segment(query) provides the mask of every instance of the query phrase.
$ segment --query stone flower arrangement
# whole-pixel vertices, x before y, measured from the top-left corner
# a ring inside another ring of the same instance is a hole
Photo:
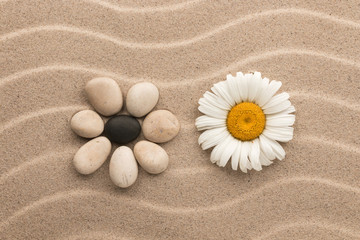
[[[126,188],[132,185],[136,180],[138,176],[138,164],[146,171],[151,174],[158,174],[166,170],[169,162],[169,157],[165,150],[156,143],[164,143],[169,141],[176,137],[180,130],[180,124],[176,116],[169,111],[165,110],[160,110],[152,111],[159,99],[159,91],[154,84],[147,82],[137,83],[130,88],[127,94],[125,103],[127,111],[131,115],[118,114],[121,110],[123,106],[123,96],[120,87],[113,79],[105,77],[99,77],[91,80],[86,84],[85,89],[86,94],[90,103],[97,112],[90,110],[83,110],[74,114],[70,122],[71,129],[78,135],[85,138],[93,138],[79,149],[76,153],[73,159],[73,163],[76,170],[80,173],[86,175],[93,173],[102,166],[110,154],[111,150],[111,141],[121,145],[125,145],[136,139],[142,131],[145,138],[150,141],[143,140],[136,143],[133,150],[126,146],[120,146],[114,151],[110,160],[109,169],[109,174],[112,181],[115,185],[122,188]],[[145,117],[141,126],[137,118]],[[106,117],[110,117],[106,123],[99,114]]]

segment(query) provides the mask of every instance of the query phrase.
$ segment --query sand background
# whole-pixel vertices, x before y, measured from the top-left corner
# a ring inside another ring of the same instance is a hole
[[[225,1],[203,0],[188,1],[72,0],[2,0],[0,4],[0,102],[1,192],[0,197],[1,239],[360,239],[360,178],[360,2],[327,0],[309,1],[272,0],[268,1]],[[95,76],[109,76],[117,81],[125,94],[132,84],[146,80],[157,84],[161,95],[157,109],[169,109],[177,115],[182,125],[181,133],[172,141],[162,145],[172,160],[166,172],[154,177],[140,169],[138,180],[131,188],[123,190],[113,186],[108,173],[108,162],[95,173],[85,177],[77,174],[72,165],[72,156],[86,140],[76,136],[69,128],[69,119],[78,110],[91,108],[85,97],[84,84]],[[226,78],[226,73],[260,71],[266,77],[284,82],[281,91],[290,92],[292,104],[297,108],[294,138],[292,142],[283,145],[287,155],[285,160],[264,168],[261,172],[252,171],[247,174],[212,165],[209,160],[210,151],[202,151],[197,144],[198,133],[194,126],[194,119],[201,114],[197,110],[197,101],[213,84]]]

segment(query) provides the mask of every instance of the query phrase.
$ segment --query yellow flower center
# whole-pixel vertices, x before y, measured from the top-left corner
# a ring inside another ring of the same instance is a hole
[[[249,102],[242,102],[233,107],[228,113],[226,122],[228,131],[230,132],[233,137],[238,139],[242,141],[248,141],[252,140],[256,138],[263,132],[265,125],[265,116],[261,108],[257,104]]]

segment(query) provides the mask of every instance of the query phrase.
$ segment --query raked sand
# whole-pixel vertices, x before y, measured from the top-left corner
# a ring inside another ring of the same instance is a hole
[[[0,239],[356,239],[360,238],[360,92],[360,6],[358,1],[286,1],[269,0],[222,1],[208,0],[172,1],[156,0],[147,1],[113,0],[1,0],[0,5],[0,143],[1,150]],[[72,158],[79,147],[87,141],[76,136],[69,128],[70,117],[78,110],[91,108],[85,97],[84,86],[87,81],[96,76],[109,76],[117,81],[125,94],[132,84],[146,80],[154,83],[160,89],[160,100],[156,109],[168,109],[176,114],[182,125],[180,133],[173,141],[162,145],[170,156],[170,164],[165,172],[157,176],[149,175],[141,168],[137,182],[130,188],[125,190],[117,188],[110,180],[107,161],[102,168],[90,176],[80,176],[72,165]],[[198,134],[193,123],[198,115],[197,100],[215,83],[224,79],[227,73],[259,71],[266,77],[284,82],[281,91],[290,92],[292,104],[297,108],[294,139],[283,146],[287,154],[285,160],[279,161],[259,172],[252,171],[247,174],[212,165],[209,160],[210,151],[202,151],[197,143]]]

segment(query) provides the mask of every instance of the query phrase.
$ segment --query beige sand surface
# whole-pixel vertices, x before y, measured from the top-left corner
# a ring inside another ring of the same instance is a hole
[[[313,1],[271,0],[220,1],[210,0],[171,1],[159,0],[144,1],[113,0],[1,0],[0,5],[0,146],[1,150],[0,239],[360,239],[360,93],[360,4],[358,0],[348,1],[322,0]],[[93,175],[85,177],[77,174],[72,165],[72,156],[85,141],[71,132],[68,122],[72,114],[81,109],[90,108],[83,91],[86,81],[97,76],[111,76],[118,82],[125,93],[133,83],[147,80],[157,84],[162,95],[157,109],[170,109],[178,116],[183,126],[179,136],[171,142],[162,145],[170,155],[171,162],[167,171],[157,177],[140,170],[137,182],[130,189],[122,190],[113,186],[108,173],[108,162]],[[212,165],[209,160],[210,151],[203,152],[197,144],[198,133],[194,126],[194,119],[201,114],[197,110],[197,100],[215,83],[224,79],[227,73],[255,71],[261,71],[264,76],[284,82],[281,91],[288,91],[297,110],[294,140],[283,145],[287,153],[286,159],[258,172],[252,171],[247,174]]]

